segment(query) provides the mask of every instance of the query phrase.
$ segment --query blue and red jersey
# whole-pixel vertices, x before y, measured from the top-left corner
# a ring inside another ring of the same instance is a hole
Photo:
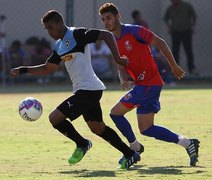
[[[129,60],[129,64],[126,67],[126,69],[129,74],[134,81],[135,85],[163,85],[164,83],[160,75],[156,64],[152,56],[151,51],[149,46],[154,36],[154,33],[144,27],[130,24],[122,24],[121,27],[121,34],[120,38],[116,38],[116,40],[120,54],[121,54],[122,57],[123,55],[127,56]]]

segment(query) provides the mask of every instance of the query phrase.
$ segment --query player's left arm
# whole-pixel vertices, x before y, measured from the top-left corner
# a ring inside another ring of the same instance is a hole
[[[118,49],[117,44],[114,38],[114,37],[111,32],[104,30],[98,30],[100,31],[99,33],[98,40],[104,40],[107,45],[110,49],[116,63],[123,66],[126,66],[128,62],[128,59],[125,57],[121,57]]]
[[[118,49],[116,42],[113,36],[109,31],[98,29],[91,29],[79,28],[75,30],[74,35],[77,40],[77,41],[81,46],[85,46],[85,45],[90,43],[94,43],[98,40],[102,40],[105,41],[105,42],[110,49],[114,59],[116,63],[122,65],[122,66],[126,66],[128,62],[128,59],[125,57],[121,57],[119,52]]]
[[[167,44],[163,39],[156,35],[151,31],[150,30],[145,28],[141,26],[137,26],[133,25],[131,29],[131,33],[134,34],[135,38],[141,42],[142,43],[148,45],[152,45],[157,46],[164,55],[169,64],[171,69],[173,73],[176,78],[181,79],[185,76],[185,73],[183,69],[179,66],[177,64],[170,50],[170,49]]]
[[[150,45],[153,45],[158,47],[165,57],[169,64],[172,71],[174,75],[177,79],[182,79],[185,75],[185,73],[183,69],[179,66],[177,64],[171,51],[169,47],[165,41],[165,40],[154,34],[154,35],[150,43]]]

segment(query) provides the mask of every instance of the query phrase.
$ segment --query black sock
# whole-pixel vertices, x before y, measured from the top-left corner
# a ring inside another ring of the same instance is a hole
[[[107,126],[106,127],[104,131],[101,135],[98,135],[108,142],[114,147],[120,151],[124,154],[124,157],[128,158],[132,156],[134,153],[134,151],[132,150],[125,144],[114,130]]]
[[[54,126],[52,126],[64,135],[75,142],[78,148],[79,147],[83,147],[87,146],[88,141],[81,136],[75,129],[73,125],[67,120],[65,120],[60,123]]]

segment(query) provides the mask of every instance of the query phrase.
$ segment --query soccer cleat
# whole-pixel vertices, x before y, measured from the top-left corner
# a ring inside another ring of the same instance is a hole
[[[75,164],[79,162],[80,160],[81,162],[81,160],[89,149],[92,147],[92,144],[90,140],[86,140],[88,141],[88,145],[85,147],[77,147],[72,155],[68,160],[68,163],[71,164]]]
[[[188,156],[189,154],[190,160],[190,165],[192,166],[196,166],[196,164],[198,161],[198,153],[200,141],[197,139],[190,139],[191,143],[190,144],[186,149]]]
[[[135,152],[139,153],[137,154],[140,154],[144,152],[144,147],[141,143],[140,146],[140,150]],[[119,161],[119,162],[117,163],[122,164],[122,163],[124,159],[124,155]]]
[[[139,154],[136,152],[129,158],[125,158],[125,156],[120,167],[120,169],[124,170],[125,169],[130,169],[128,168],[134,164],[136,164],[139,160],[140,162],[140,158],[141,159]]]

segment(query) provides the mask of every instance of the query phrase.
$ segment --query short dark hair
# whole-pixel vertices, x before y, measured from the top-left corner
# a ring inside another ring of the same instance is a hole
[[[140,15],[140,11],[136,10],[134,10],[131,15],[132,15],[133,20],[134,19],[139,15]]]
[[[104,13],[110,12],[114,15],[117,15],[119,12],[118,8],[112,3],[106,3],[102,5],[99,9],[99,13],[100,15]]]
[[[51,21],[58,23],[58,22],[62,21],[63,23],[63,17],[62,16],[58,11],[54,10],[49,10],[42,18],[41,20],[43,24],[48,22]]]

